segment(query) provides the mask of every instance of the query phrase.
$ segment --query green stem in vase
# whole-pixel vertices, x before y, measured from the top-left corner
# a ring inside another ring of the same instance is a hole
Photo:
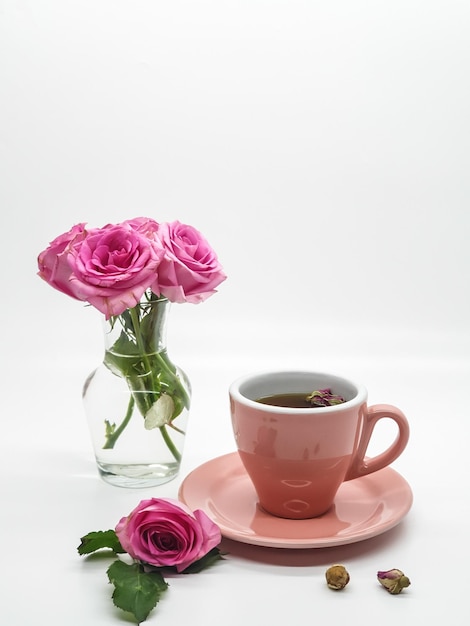
[[[112,324],[119,323],[121,330],[120,335],[107,352],[106,361],[109,367],[117,374],[126,379],[133,398],[123,421],[117,429],[106,421],[106,440],[104,448],[112,448],[128,424],[135,403],[144,419],[164,393],[173,399],[174,409],[168,423],[158,427],[165,442],[173,457],[180,462],[181,456],[167,430],[167,426],[184,435],[184,431],[175,426],[172,422],[185,408],[189,409],[190,398],[176,368],[168,358],[164,346],[162,333],[165,319],[165,308],[168,303],[165,299],[160,299],[150,293],[146,300],[116,317]]]
[[[151,367],[142,336],[141,331],[139,316],[136,309],[141,305],[136,305],[136,307],[133,307],[130,311],[132,321],[134,329],[134,334],[139,352],[146,371],[151,372]]]
[[[171,422],[167,425],[171,428],[177,432],[183,435],[187,434],[184,431],[176,426]]]
[[[174,367],[167,362],[166,356],[166,352],[159,352],[154,355],[156,359],[162,367],[169,375],[169,379],[173,383],[170,385],[167,381],[168,389],[179,395],[183,400],[181,407],[172,417],[173,420],[184,408],[189,409],[190,403],[190,399]]]
[[[135,403],[134,398],[131,394],[129,401],[127,411],[125,416],[119,427],[117,429],[111,428],[111,427],[108,421],[106,421],[106,430],[107,432],[105,444],[103,445],[103,449],[112,449],[114,446],[117,440],[124,430],[129,422],[131,418]]]
[[[181,461],[181,455],[177,449],[174,443],[169,435],[167,431],[166,426],[163,426],[159,428],[163,438],[169,449],[172,454],[177,462]]]

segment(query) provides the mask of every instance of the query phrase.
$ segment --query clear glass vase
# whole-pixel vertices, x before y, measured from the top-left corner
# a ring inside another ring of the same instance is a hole
[[[171,362],[166,349],[166,325],[170,302],[148,291],[137,306],[105,321],[105,355],[102,363],[86,380],[83,390],[83,399],[99,473],[106,482],[123,487],[147,487],[162,484],[176,477],[179,471],[189,413],[191,392],[190,383],[182,370]]]

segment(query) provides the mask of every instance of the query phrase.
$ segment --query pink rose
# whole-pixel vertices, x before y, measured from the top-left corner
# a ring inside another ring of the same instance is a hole
[[[141,217],[137,217],[123,222],[120,224],[126,224],[132,227],[133,229],[138,231],[147,236],[151,236],[158,231],[159,225],[156,221],[151,218]]]
[[[130,221],[115,225],[107,225],[102,228],[89,230],[85,239],[72,242],[68,259],[72,272],[70,279],[70,289],[79,299],[87,301],[105,314],[106,318],[120,314],[127,309],[135,306],[155,279],[157,269],[164,252],[153,228],[138,228]],[[138,227],[143,225],[139,222]]]
[[[154,498],[146,500],[142,500],[139,504],[128,516],[121,519],[117,525],[115,531],[123,549],[135,559],[157,567],[176,567],[177,571],[181,572],[208,553],[221,542],[221,534],[219,529],[202,510],[192,511],[182,503],[164,498]]]
[[[157,279],[151,289],[158,295],[162,294],[172,302],[180,303],[185,302],[198,303],[203,301],[216,292],[215,288],[226,279],[225,275],[215,253],[201,233],[191,226],[175,221],[171,223],[163,223],[159,225],[158,235],[162,242],[165,250],[165,255],[159,266]]]
[[[74,226],[67,232],[55,238],[44,251],[41,252],[38,257],[38,264],[39,270],[38,275],[54,288],[76,299],[83,299],[73,291],[70,281],[72,270],[68,262],[69,250],[72,243],[81,241],[86,237],[85,222]]]

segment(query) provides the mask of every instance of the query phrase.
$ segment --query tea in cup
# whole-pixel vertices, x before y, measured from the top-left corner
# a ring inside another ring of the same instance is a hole
[[[367,405],[367,389],[362,385],[333,374],[303,371],[279,371],[254,374],[239,378],[230,385],[229,392],[232,425],[239,456],[254,486],[262,509],[275,516],[292,519],[303,519],[317,517],[327,512],[333,504],[337,491],[343,482],[358,478],[387,467],[403,452],[409,440],[409,426],[406,416],[397,408],[388,404]],[[370,459],[365,456],[375,426],[380,419],[393,419],[399,428],[396,438],[384,452]]]

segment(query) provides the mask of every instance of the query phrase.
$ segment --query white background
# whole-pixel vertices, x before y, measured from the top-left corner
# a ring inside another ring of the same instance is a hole
[[[301,619],[365,620],[392,624],[432,618],[443,621],[452,608],[463,624],[469,614],[464,571],[469,558],[468,392],[470,376],[469,290],[470,4],[465,0],[348,0],[160,0],[0,0],[0,199],[3,242],[2,283],[2,433],[0,438],[2,581],[0,592],[2,622],[23,626],[42,620],[52,625],[115,624],[124,618],[111,604],[104,563],[83,563],[74,550],[82,533],[112,526],[150,492],[121,490],[102,483],[96,474],[80,399],[81,384],[103,355],[99,314],[53,290],[36,276],[36,257],[52,239],[80,221],[96,226],[144,215],[160,221],[181,220],[199,228],[215,248],[228,276],[217,295],[201,305],[174,305],[168,340],[171,357],[188,372],[194,387],[193,407],[181,477],[149,494],[175,497],[182,478],[200,463],[234,449],[227,408],[227,388],[232,379],[251,370],[296,367],[331,370],[363,381],[369,389],[370,401],[397,403],[409,417],[413,433],[407,450],[393,466],[411,483],[416,501],[405,522],[385,536],[341,549],[286,551],[230,544],[227,561],[196,577],[175,580],[148,624],[237,624],[246,619],[275,625]],[[403,568],[413,585],[396,599],[375,583],[376,569]],[[346,593],[333,594],[323,586],[323,571],[334,561],[346,562],[353,579]],[[389,436],[385,431],[377,436],[378,447]]]

